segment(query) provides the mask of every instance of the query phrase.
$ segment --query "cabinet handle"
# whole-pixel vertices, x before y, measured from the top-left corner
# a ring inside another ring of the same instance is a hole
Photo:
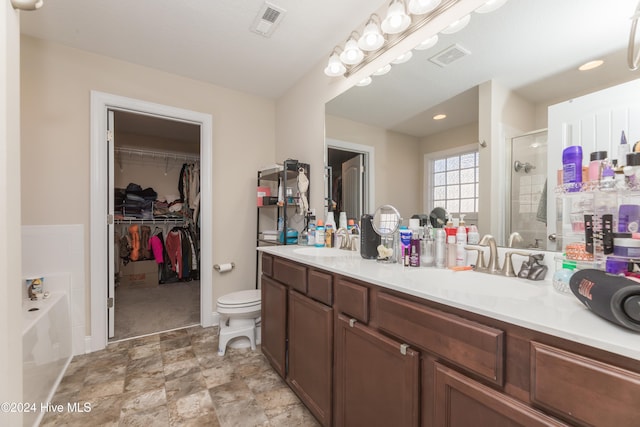
[[[406,355],[407,354],[407,350],[410,346],[407,344],[401,344],[400,347],[400,352],[402,355]]]
[[[350,327],[354,327],[357,321],[355,318],[351,318],[350,320],[349,318],[349,325]]]

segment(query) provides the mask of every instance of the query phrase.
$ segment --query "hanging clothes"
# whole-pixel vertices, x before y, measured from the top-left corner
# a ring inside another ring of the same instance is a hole
[[[176,273],[179,278],[182,278],[181,273],[183,269],[182,248],[182,237],[180,231],[174,228],[167,234],[165,242],[165,246],[167,250],[168,258],[172,266],[172,270]]]

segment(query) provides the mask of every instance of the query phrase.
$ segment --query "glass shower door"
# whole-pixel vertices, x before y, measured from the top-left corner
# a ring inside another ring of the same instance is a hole
[[[549,188],[547,184],[547,130],[542,130],[515,137],[511,139],[511,156],[510,179],[511,192],[509,206],[510,211],[509,220],[509,226],[506,234],[508,238],[507,245],[520,248],[534,248],[547,249],[547,208],[546,204],[547,196],[547,191],[553,191],[553,186]]]

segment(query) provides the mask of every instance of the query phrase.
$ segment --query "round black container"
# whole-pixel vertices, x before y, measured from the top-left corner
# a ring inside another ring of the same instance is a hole
[[[612,275],[596,269],[586,269],[575,272],[570,280],[570,287],[575,296],[594,313],[612,322],[632,330],[640,332],[640,283],[622,276]]]

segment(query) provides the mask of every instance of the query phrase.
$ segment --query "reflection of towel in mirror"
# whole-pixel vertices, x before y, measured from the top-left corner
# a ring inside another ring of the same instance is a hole
[[[547,222],[547,179],[545,181],[538,205],[536,216],[536,220],[542,222],[546,224]]]

